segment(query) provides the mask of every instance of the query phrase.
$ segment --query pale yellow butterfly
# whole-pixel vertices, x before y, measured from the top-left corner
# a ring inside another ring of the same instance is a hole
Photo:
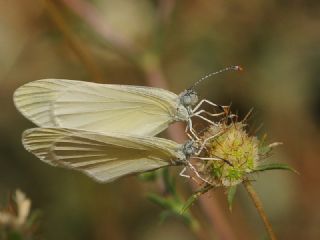
[[[208,112],[203,110],[199,110],[201,105],[206,102],[213,106],[218,106],[205,99],[198,103],[198,97],[194,88],[198,83],[207,78],[218,73],[229,70],[240,70],[241,68],[237,66],[232,66],[206,76],[195,83],[194,86],[177,95],[169,91],[157,88],[138,86],[107,84],[100,84],[75,80],[53,79],[46,79],[34,81],[26,84],[17,89],[14,94],[14,101],[16,106],[24,116],[32,121],[37,125],[41,127],[60,127],[81,129],[105,133],[114,132],[150,136],[155,135],[167,128],[170,124],[176,121],[183,121],[188,122],[189,129],[192,130],[192,124],[191,117],[196,116],[205,120],[212,124],[214,123],[200,114]]]
[[[201,178],[189,161],[190,157],[203,158],[197,157],[200,153],[198,145],[195,141],[188,141],[184,144],[179,144],[170,140],[161,138],[144,136],[146,137],[120,134],[107,134],[77,129],[55,128],[33,128],[25,131],[22,138],[24,147],[43,161],[51,165],[78,170],[86,174],[100,182],[109,182],[126,175],[145,172],[168,166],[181,165],[189,167]],[[191,177],[184,174],[186,167],[179,175],[186,177]]]

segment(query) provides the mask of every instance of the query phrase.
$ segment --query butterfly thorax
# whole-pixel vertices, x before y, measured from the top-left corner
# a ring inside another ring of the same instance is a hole
[[[180,104],[179,104],[176,110],[176,112],[174,116],[174,120],[177,121],[188,121],[188,120],[190,117],[190,113],[188,109],[189,108],[186,108]]]

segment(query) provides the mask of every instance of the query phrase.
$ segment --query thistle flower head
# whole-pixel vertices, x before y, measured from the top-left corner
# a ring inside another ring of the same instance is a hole
[[[259,158],[259,140],[253,136],[249,136],[245,129],[245,124],[241,122],[238,122],[230,124],[221,123],[215,126],[212,126],[202,135],[203,141],[211,137],[218,134],[218,136],[207,141],[205,146],[206,148],[206,157],[211,158],[216,160],[211,160],[201,161],[198,165],[198,172],[214,186],[233,186],[242,182],[246,178],[249,173],[253,172],[258,164]]]

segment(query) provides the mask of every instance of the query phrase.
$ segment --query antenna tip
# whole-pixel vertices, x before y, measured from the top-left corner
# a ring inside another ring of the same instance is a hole
[[[241,66],[237,65],[232,67],[234,68],[233,69],[237,71],[244,71],[244,70]]]

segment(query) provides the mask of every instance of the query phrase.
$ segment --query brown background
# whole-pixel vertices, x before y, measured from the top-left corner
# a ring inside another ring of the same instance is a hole
[[[152,53],[160,57],[163,74],[171,91],[179,93],[205,74],[229,65],[240,64],[246,69],[243,73],[227,73],[203,83],[199,89],[200,96],[221,104],[233,103],[233,109],[243,116],[252,106],[255,110],[255,122],[265,124],[261,132],[267,132],[270,141],[281,141],[285,144],[278,149],[271,160],[290,164],[300,172],[300,176],[280,171],[265,173],[258,176],[255,186],[262,199],[267,212],[280,239],[320,239],[319,145],[320,95],[320,16],[319,1],[219,1],[202,0],[198,1],[135,1],[131,0],[89,1],[97,12],[91,11],[89,15],[79,16],[70,9],[83,1],[56,1],[56,8],[44,1],[34,1],[0,0],[0,100],[1,104],[0,123],[0,201],[4,200],[10,191],[20,187],[32,200],[33,208],[43,211],[42,230],[45,239],[196,239],[179,219],[173,218],[159,225],[159,216],[161,209],[148,201],[144,195],[149,191],[157,191],[155,186],[131,177],[109,184],[101,185],[80,174],[66,170],[53,168],[41,162],[23,149],[20,136],[23,130],[34,125],[20,115],[13,105],[12,94],[17,87],[30,81],[43,78],[61,78],[124,84],[146,85],[150,79],[158,80],[157,72],[152,72],[154,59],[148,55],[144,57],[144,65],[151,71],[146,74],[134,59],[147,49],[153,49]],[[218,189],[215,196],[220,202],[221,208],[238,239],[261,239],[265,234],[262,224],[246,194],[242,190],[237,194],[233,213],[228,212],[223,191]],[[190,191],[185,179],[178,178],[178,188],[185,193]],[[52,17],[63,16],[62,24],[52,21]],[[88,19],[96,20],[93,24],[88,23]],[[72,31],[64,31],[64,26]]]

